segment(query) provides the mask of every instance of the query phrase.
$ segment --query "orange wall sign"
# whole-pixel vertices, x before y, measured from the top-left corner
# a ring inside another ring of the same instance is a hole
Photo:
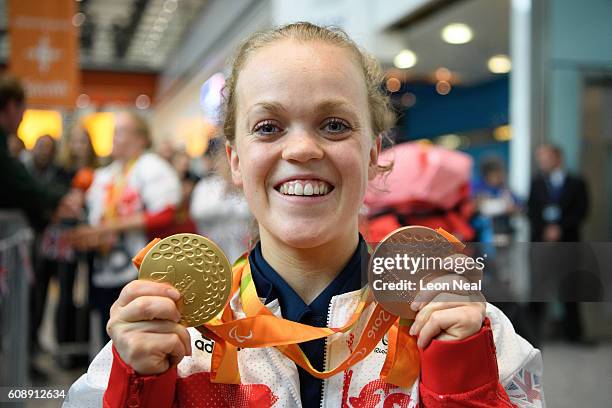
[[[28,96],[28,103],[33,105],[74,107],[79,84],[78,63],[78,32],[72,21],[76,9],[74,0],[10,0],[8,4],[10,47],[9,70],[24,81]]]

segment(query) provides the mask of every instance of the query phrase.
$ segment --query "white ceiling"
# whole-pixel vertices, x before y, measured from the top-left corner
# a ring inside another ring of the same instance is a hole
[[[87,68],[160,72],[171,59],[173,51],[180,45],[184,35],[199,14],[204,12],[209,0],[80,0],[77,7],[87,16],[81,28],[81,66]],[[469,83],[478,82],[495,77],[487,70],[487,60],[494,54],[509,54],[509,0],[460,0],[399,31],[405,47],[417,53],[418,62],[412,69],[403,72],[408,79],[433,79],[435,70],[440,67],[445,67],[453,71],[453,82]],[[461,45],[446,44],[441,38],[440,33],[445,24],[459,22],[471,25],[475,36],[470,43]],[[6,6],[7,0],[0,0],[0,32],[5,32],[0,39],[0,59],[7,61],[8,52]],[[159,26],[162,30],[157,31],[153,28],[160,17],[169,23]],[[124,41],[125,53],[118,51],[118,43]]]
[[[416,53],[418,60],[416,65],[406,72],[408,78],[433,78],[434,71],[440,67],[445,67],[453,72],[455,81],[466,83],[478,82],[495,77],[487,68],[487,62],[490,57],[496,54],[509,54],[510,10],[509,0],[464,0],[450,5],[421,21],[401,30],[405,46]],[[458,45],[448,44],[441,39],[441,31],[448,23],[465,23],[473,29],[474,35],[472,41],[466,44]]]

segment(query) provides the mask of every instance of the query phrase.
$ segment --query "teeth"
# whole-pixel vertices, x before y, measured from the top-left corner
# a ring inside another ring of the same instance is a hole
[[[279,192],[286,195],[312,196],[313,195],[325,195],[330,192],[330,187],[327,183],[323,182],[305,181],[290,181],[282,184],[278,189]]]

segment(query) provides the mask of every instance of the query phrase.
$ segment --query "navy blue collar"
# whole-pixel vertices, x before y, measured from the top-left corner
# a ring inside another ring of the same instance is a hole
[[[249,260],[252,276],[258,295],[265,298],[265,304],[277,298],[284,318],[293,321],[312,324],[318,326],[325,326],[329,304],[332,297],[340,294],[358,290],[362,287],[361,262],[368,259],[368,250],[366,242],[360,234],[357,248],[344,268],[324,290],[308,306],[287,283],[269,264],[263,257],[259,241],[249,255]]]

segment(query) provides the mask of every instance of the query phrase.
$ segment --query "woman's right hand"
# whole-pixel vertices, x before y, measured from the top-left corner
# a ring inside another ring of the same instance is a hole
[[[191,347],[190,336],[186,327],[178,323],[181,316],[176,304],[180,297],[180,293],[173,287],[166,284],[141,280],[134,280],[125,286],[116,302],[111,307],[107,331],[121,359],[139,374],[144,375],[150,375],[164,373],[171,365],[178,364],[185,355],[191,355]]]

